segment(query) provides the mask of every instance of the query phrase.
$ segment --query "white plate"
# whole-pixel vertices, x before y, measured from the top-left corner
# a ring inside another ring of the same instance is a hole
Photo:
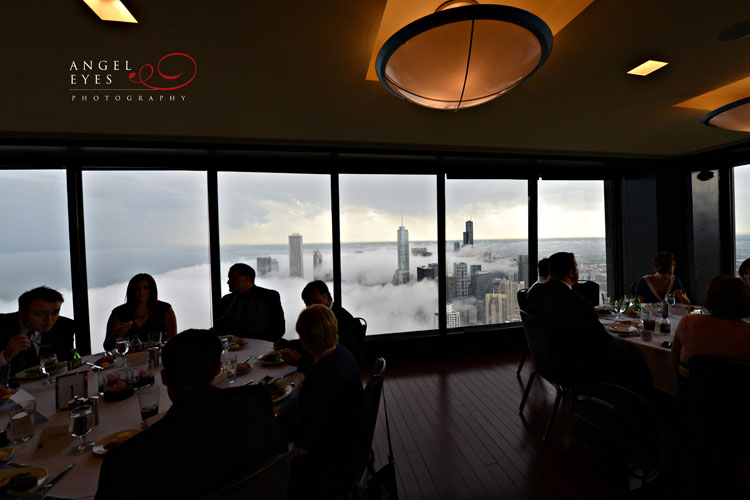
[[[633,326],[628,326],[616,323],[612,323],[614,324],[609,324],[605,325],[605,328],[610,331],[616,333],[632,333],[637,332],[637,328]]]
[[[105,437],[94,443],[94,446],[92,452],[95,456],[102,457],[107,454],[108,450],[105,446],[115,440],[120,440],[123,442],[140,432],[138,429],[128,429],[117,432]]]
[[[45,378],[48,375],[41,373],[39,366],[38,365],[26,369],[16,373],[15,377],[20,380],[29,380]],[[67,367],[67,362],[58,362],[57,369],[51,374],[56,374]]]
[[[264,366],[270,367],[275,366],[280,366],[286,363],[283,361],[285,360],[281,359],[278,361],[265,361],[264,358],[267,354],[268,355],[275,353],[277,351],[271,351],[262,355],[257,358],[263,367]]]
[[[275,404],[280,401],[281,401],[290,395],[293,391],[293,387],[291,384],[287,384],[284,388],[284,393],[272,398],[272,403]]]
[[[47,471],[44,467],[29,466],[31,467],[26,467],[4,470],[0,471],[0,485],[6,479],[11,478],[17,474],[28,473],[37,479],[37,486],[42,485],[47,476]]]

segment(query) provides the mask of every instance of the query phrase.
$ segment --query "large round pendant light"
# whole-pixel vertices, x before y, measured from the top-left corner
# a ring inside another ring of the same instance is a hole
[[[701,120],[704,124],[724,129],[743,132],[750,132],[750,97],[746,97],[738,100],[707,113]]]
[[[538,17],[522,9],[499,5],[467,5],[443,9],[406,25],[390,37],[381,48],[376,59],[376,75],[389,91],[397,96],[426,107],[444,110],[455,110],[480,105],[497,97],[523,82],[544,64],[552,49],[553,37],[549,27]]]

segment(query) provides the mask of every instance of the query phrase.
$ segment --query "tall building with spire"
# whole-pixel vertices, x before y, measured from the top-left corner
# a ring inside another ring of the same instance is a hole
[[[323,259],[322,255],[318,249],[316,249],[313,254],[313,279],[318,280],[323,279],[323,274],[322,267]]]
[[[473,246],[473,221],[468,219],[465,223],[465,229],[466,229],[463,233],[463,246],[469,245]]]
[[[402,217],[402,221],[397,233],[398,267],[394,275],[393,284],[396,285],[400,285],[409,282],[409,244],[408,231],[403,224],[403,215]]]
[[[295,233],[291,234],[293,235],[289,235],[289,277],[304,277],[302,253],[302,235]]]

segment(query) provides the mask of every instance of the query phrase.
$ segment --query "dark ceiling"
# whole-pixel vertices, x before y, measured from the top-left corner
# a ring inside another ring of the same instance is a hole
[[[715,37],[731,26],[750,17],[750,1],[596,0],[556,36],[549,61],[528,81],[492,103],[455,113],[428,110],[395,98],[378,83],[364,80],[385,0],[266,1],[124,0],[140,24],[132,25],[99,21],[82,0],[26,0],[0,3],[0,59],[4,71],[0,83],[0,135],[7,141],[32,138],[81,138],[90,137],[283,146],[332,146],[426,150],[656,158],[677,157],[750,142],[747,135],[708,127],[699,122],[704,111],[672,107],[679,102],[750,75],[750,37],[730,42],[717,42]],[[185,52],[195,59],[198,70],[192,83],[172,92],[134,91],[124,71],[112,71],[112,60],[126,61],[135,70],[172,52]],[[70,73],[96,73],[112,75],[113,85],[102,84],[82,93],[80,75],[72,91]],[[627,76],[626,71],[648,58],[668,61],[670,65],[648,77]],[[71,71],[71,63],[81,66],[83,60],[109,61],[108,71]],[[172,93],[178,102],[127,102],[126,95],[158,96]],[[100,101],[75,102],[85,93]]]

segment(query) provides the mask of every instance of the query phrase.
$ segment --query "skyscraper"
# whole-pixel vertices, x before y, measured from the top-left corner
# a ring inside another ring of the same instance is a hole
[[[473,221],[469,220],[465,223],[466,230],[463,233],[463,245],[473,245]]]
[[[518,272],[517,281],[520,282],[528,283],[529,277],[529,260],[528,255],[518,255]]]
[[[256,261],[257,273],[258,276],[264,276],[272,272],[273,268],[273,259],[269,256],[267,257],[258,257]]]
[[[448,305],[446,310],[446,314],[447,318],[446,325],[447,328],[457,328],[461,326],[460,315],[458,311],[453,310],[452,306]],[[434,324],[436,329],[439,328],[439,314],[434,312]]]
[[[397,285],[406,284],[409,280],[409,245],[408,230],[404,227],[402,218],[402,223],[397,232],[398,267],[394,275],[393,284]]]
[[[456,281],[456,291],[455,289],[456,298],[464,298],[469,296],[469,283],[468,264],[461,262],[459,263],[454,263],[454,271],[453,275]]]
[[[322,267],[323,260],[322,255],[319,251],[319,249],[316,249],[313,254],[313,267],[314,271],[313,274],[313,279],[318,280],[323,278]]]
[[[302,253],[302,235],[296,233],[291,234],[293,235],[289,235],[289,277],[304,277]]]

